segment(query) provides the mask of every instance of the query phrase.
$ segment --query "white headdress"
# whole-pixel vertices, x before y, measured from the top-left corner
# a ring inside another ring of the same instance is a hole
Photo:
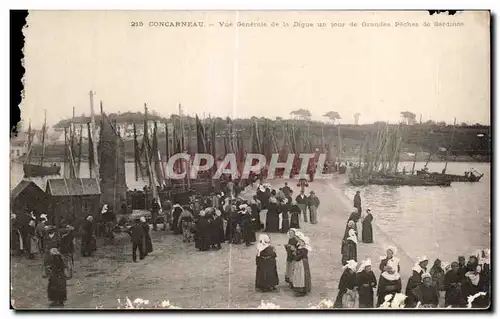
[[[391,250],[394,256],[395,255],[397,254],[397,248],[394,246],[390,245],[386,247],[386,251],[389,250]]]
[[[362,262],[359,267],[357,273],[358,271],[358,273],[363,271],[367,266],[371,266],[372,265],[371,263],[371,259],[367,259],[363,261]]]
[[[143,216],[141,216],[140,219],[140,221],[144,223],[145,221],[146,223],[146,218]]]
[[[348,232],[348,235],[347,240],[351,240],[353,242],[357,244],[357,237],[356,233],[354,229],[350,229]]]
[[[200,216],[204,217],[206,215],[206,211],[205,210],[201,210],[199,213]]]
[[[265,249],[270,246],[270,243],[271,241],[268,235],[264,234],[260,234],[259,237],[259,242],[257,245],[257,256],[260,256],[260,253]]]
[[[346,265],[343,266],[344,271],[346,268],[350,269],[355,272],[356,272],[357,264],[357,262],[353,260],[348,260],[350,261],[347,261]]]
[[[101,214],[105,214],[108,210],[108,205],[106,204],[104,204],[102,210],[101,209]]]
[[[423,283],[424,278],[431,278],[432,280],[432,277],[430,273],[426,272],[424,273],[423,273],[421,277]]]

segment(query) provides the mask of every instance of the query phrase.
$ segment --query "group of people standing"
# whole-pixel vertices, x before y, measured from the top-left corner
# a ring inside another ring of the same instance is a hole
[[[18,255],[25,255],[30,259],[35,259],[38,254],[43,258],[43,277],[48,278],[47,295],[50,302],[50,306],[57,307],[63,306],[67,298],[66,281],[72,277],[74,262],[74,258],[75,228],[71,225],[62,220],[59,227],[50,224],[46,215],[41,213],[38,217],[32,212],[21,217],[11,213],[11,251]]]
[[[288,234],[289,238],[288,243],[284,246],[287,254],[286,263],[285,281],[294,292],[296,296],[304,296],[311,291],[311,275],[308,258],[308,254],[312,249],[310,245],[310,240],[301,232],[296,229],[290,228]],[[275,291],[279,284],[279,280],[276,261],[277,255],[275,249],[272,245],[269,236],[262,233],[259,237],[259,242],[257,246],[256,267],[256,277],[255,286],[257,290],[264,292]]]
[[[342,263],[344,271],[340,279],[338,287],[339,291],[335,303],[335,307],[354,308],[374,308],[375,288],[377,297],[376,304],[378,306],[392,301],[395,295],[402,292],[399,260],[396,256],[397,250],[393,245],[386,248],[386,256],[382,257],[379,266],[380,274],[378,283],[372,269],[371,259],[364,260],[358,265],[357,248],[359,235],[358,228],[359,220],[362,226],[361,239],[362,243],[373,243],[372,214],[369,208],[362,214],[360,191],[357,191],[353,201],[355,209],[350,215],[347,222],[341,246]],[[450,264],[443,263],[440,259],[436,259],[432,267],[428,270],[428,258],[424,256],[419,258],[412,269],[412,274],[409,278],[404,292],[406,296],[405,307],[412,308],[417,306],[424,307],[467,307],[468,297],[484,291],[487,296],[480,296],[474,300],[472,307],[487,307],[489,298],[490,268],[489,250],[481,250],[470,256],[469,260],[466,264],[463,255]]]

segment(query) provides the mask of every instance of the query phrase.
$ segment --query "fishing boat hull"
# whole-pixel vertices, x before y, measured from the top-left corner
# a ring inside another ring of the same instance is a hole
[[[435,177],[444,178],[449,180],[453,182],[479,182],[483,176],[485,174],[482,174],[478,176],[473,176],[469,175],[469,176],[464,175],[448,174],[444,174],[435,172],[427,173],[423,171],[417,171],[417,175],[419,176],[423,176],[427,175],[431,177]]]
[[[24,177],[26,178],[35,177],[41,177],[55,175],[59,175],[61,167],[56,165],[52,166],[46,166],[31,164],[23,164]]]
[[[350,178],[350,183],[355,186],[372,185],[400,186],[450,186],[452,181],[444,178],[437,178],[417,176],[387,176],[376,176],[360,178]]]

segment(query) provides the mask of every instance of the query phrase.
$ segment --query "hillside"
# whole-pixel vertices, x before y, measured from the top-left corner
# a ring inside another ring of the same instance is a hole
[[[386,124],[381,122],[365,125],[335,125],[318,122],[308,122],[301,120],[272,120],[254,117],[250,119],[233,119],[234,128],[242,131],[245,149],[250,150],[251,125],[256,121],[261,125],[266,124],[274,128],[274,134],[279,145],[282,143],[284,127],[288,126],[300,130],[304,140],[309,130],[309,138],[313,146],[320,148],[321,144],[322,130],[325,143],[335,150],[338,150],[338,132],[340,131],[342,143],[342,158],[357,158],[366,135],[376,135],[378,130],[386,128]],[[412,159],[412,153],[419,153],[419,160],[427,159],[427,152],[434,153],[433,160],[443,160],[445,153],[437,149],[449,147],[454,127],[450,125],[430,123],[426,124],[400,125],[403,142],[402,147],[403,152],[402,159]],[[470,126],[463,125],[455,127],[454,137],[450,160],[467,161],[489,161],[491,153],[491,135],[489,126],[474,125]],[[122,114],[110,114],[109,117],[119,123],[135,123],[139,125],[138,130],[142,130],[143,117],[141,113],[126,113]],[[186,129],[186,135],[191,134],[191,148],[193,151],[196,147],[195,119],[191,117],[184,117],[183,121]],[[64,155],[64,147],[60,144],[47,145],[46,156],[57,160]],[[204,119],[208,126],[214,119],[217,132],[221,133],[227,131],[227,120],[220,118]],[[125,143],[126,157],[133,160],[133,140],[127,139]],[[179,117],[175,115],[168,119],[153,115],[148,119],[162,122],[171,122]],[[224,151],[223,138],[217,140],[218,156],[222,156]],[[165,135],[163,131],[158,137],[160,148],[164,154]],[[58,128],[68,124],[70,120],[63,120],[57,124]],[[75,123],[85,123],[89,118],[76,118]],[[88,147],[86,144],[82,146],[84,158],[87,153]],[[39,155],[39,148],[35,147],[33,156]],[[389,129],[396,129],[398,125],[390,124]]]

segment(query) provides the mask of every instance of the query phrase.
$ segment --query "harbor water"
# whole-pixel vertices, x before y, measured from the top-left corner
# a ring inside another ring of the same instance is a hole
[[[458,255],[469,255],[481,248],[490,248],[490,209],[491,205],[490,182],[490,163],[448,163],[447,174],[463,174],[466,170],[473,168],[484,175],[480,182],[474,183],[461,183],[455,182],[449,187],[401,187],[370,185],[362,187],[358,187],[342,184],[341,188],[351,200],[358,189],[361,193],[363,209],[370,208],[374,218],[374,223],[413,259],[426,254],[430,260],[430,265],[436,257],[448,262],[456,259]],[[443,169],[445,163],[429,163],[428,167],[430,171],[439,172]],[[406,170],[411,171],[412,163],[402,163]],[[415,169],[422,169],[425,163],[416,163]]]

